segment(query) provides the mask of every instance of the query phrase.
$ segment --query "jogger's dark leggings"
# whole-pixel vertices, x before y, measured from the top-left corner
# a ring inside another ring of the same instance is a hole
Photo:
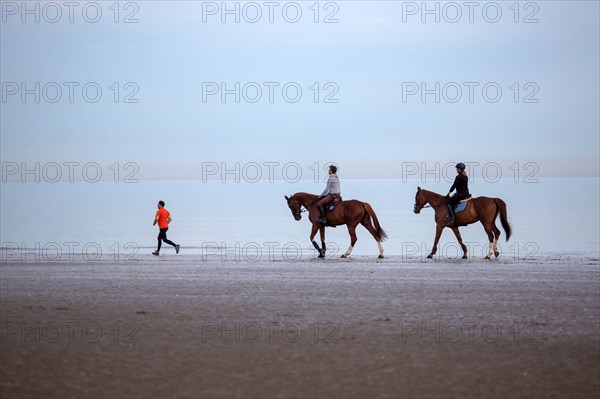
[[[162,241],[175,247],[177,245],[176,244],[169,240],[168,241],[166,233],[168,229],[169,228],[161,228],[159,232],[158,239],[158,247],[157,251],[160,251],[162,243]]]

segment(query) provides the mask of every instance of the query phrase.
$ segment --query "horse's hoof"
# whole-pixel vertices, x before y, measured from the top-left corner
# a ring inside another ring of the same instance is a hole
[[[325,256],[321,254],[317,257],[320,258],[325,258]]]
[[[432,256],[431,254],[427,256],[427,259],[432,259],[433,258],[433,254]]]
[[[379,259],[383,259],[385,257],[383,255],[379,255],[378,257]]]
[[[495,252],[494,254],[496,258],[498,258],[500,254],[499,252]]]
[[[347,255],[341,255],[340,259],[341,258],[347,258]]]
[[[468,259],[468,257],[469,256],[465,255],[461,258],[464,259]]]
[[[488,260],[492,259],[489,257],[491,256],[487,256],[483,259]]]

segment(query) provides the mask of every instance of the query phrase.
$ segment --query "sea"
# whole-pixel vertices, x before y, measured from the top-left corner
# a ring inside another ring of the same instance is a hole
[[[310,180],[288,181],[229,182],[191,180],[187,181],[91,182],[9,182],[0,184],[0,234],[2,261],[38,258],[34,252],[43,253],[42,259],[55,260],[58,254],[82,254],[93,260],[96,253],[138,256],[148,255],[155,249],[158,228],[152,225],[158,200],[163,200],[173,219],[168,232],[168,238],[181,245],[180,258],[189,255],[220,255],[239,260],[283,260],[314,257],[316,252],[309,240],[311,226],[304,213],[301,221],[295,221],[284,197],[299,192],[321,193],[324,183]],[[502,230],[500,248],[503,256],[518,259],[531,259],[542,256],[576,256],[598,258],[600,250],[599,177],[545,178],[527,181],[504,178],[497,181],[472,179],[470,189],[473,196],[500,197],[507,203],[508,218],[514,232],[508,243]],[[434,240],[435,226],[432,208],[423,209],[420,214],[412,213],[417,186],[440,193],[446,193],[450,185],[447,181],[422,181],[418,179],[344,179],[341,184],[343,198],[360,200],[370,203],[389,238],[383,244],[386,256],[422,257],[430,251]],[[488,250],[487,237],[480,222],[460,229],[472,257],[484,256]],[[325,229],[328,256],[337,257],[348,248],[350,240],[346,226]],[[352,253],[357,256],[378,256],[377,244],[363,226],[357,228],[358,240]],[[438,250],[439,257],[455,258],[461,254],[452,230],[445,229]],[[160,255],[175,256],[174,249],[164,244]]]

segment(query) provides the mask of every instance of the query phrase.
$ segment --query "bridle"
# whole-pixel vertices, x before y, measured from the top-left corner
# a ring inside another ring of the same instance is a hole
[[[419,208],[419,212],[422,209],[427,208],[431,208],[431,205],[427,204],[427,200],[424,205]],[[413,212],[414,210],[416,213],[417,207],[417,202],[416,200],[413,208]]]

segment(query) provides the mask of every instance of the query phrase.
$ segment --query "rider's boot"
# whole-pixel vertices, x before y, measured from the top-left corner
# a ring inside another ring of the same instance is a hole
[[[318,223],[325,224],[327,223],[325,216],[325,211],[323,206],[318,206],[318,209],[320,213],[320,217],[317,220]]]
[[[450,222],[454,222],[455,218],[454,212],[451,205],[449,204],[447,204],[448,213],[447,217],[447,221]]]

